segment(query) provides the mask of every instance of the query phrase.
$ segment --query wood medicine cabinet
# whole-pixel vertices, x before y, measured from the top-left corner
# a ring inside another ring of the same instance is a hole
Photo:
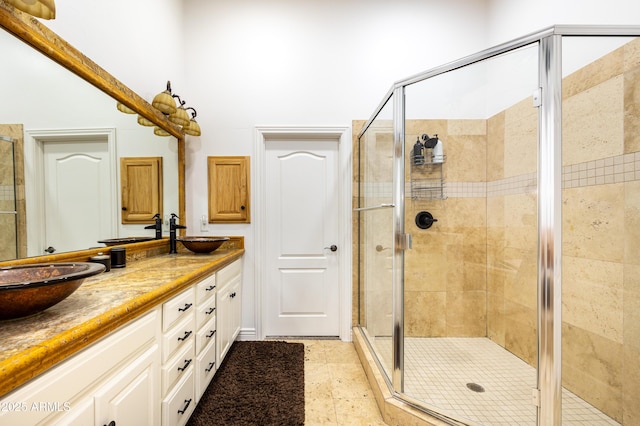
[[[162,157],[122,157],[120,162],[122,215],[122,224],[129,224],[154,223],[154,215],[159,214],[163,218],[163,202]]]
[[[250,201],[249,178],[250,156],[215,156],[208,158],[208,209],[209,223],[250,223]]]

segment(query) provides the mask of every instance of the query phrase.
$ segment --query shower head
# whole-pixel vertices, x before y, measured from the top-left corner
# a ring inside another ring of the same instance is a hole
[[[438,141],[438,136],[436,133],[433,138],[432,136],[431,138],[426,134],[422,134],[421,138],[425,147],[425,148],[432,149],[434,148]]]

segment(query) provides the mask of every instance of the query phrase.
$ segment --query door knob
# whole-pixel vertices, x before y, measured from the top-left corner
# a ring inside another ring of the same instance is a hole
[[[330,247],[326,247],[323,249],[329,249],[333,252],[337,251],[337,246],[335,245],[331,245]]]

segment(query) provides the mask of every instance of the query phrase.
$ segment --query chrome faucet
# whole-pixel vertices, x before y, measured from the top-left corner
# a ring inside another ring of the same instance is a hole
[[[144,227],[144,229],[155,229],[155,239],[161,239],[162,237],[162,220],[161,216],[157,213],[152,217],[156,220],[154,225],[149,225]]]
[[[176,244],[176,229],[186,229],[186,226],[177,224],[175,220],[179,217],[175,213],[171,213],[170,224],[170,254],[177,253]]]

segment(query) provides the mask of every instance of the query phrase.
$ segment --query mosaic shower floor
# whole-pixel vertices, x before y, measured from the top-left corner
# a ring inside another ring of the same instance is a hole
[[[406,338],[405,343],[405,393],[410,397],[421,400],[445,412],[455,414],[456,418],[472,424],[491,425],[522,425],[530,426],[536,424],[536,410],[532,402],[532,390],[536,384],[536,374],[535,369],[487,338]],[[569,391],[563,389],[563,425],[615,425],[619,424]],[[377,337],[373,343],[386,369],[391,365],[391,339]]]

